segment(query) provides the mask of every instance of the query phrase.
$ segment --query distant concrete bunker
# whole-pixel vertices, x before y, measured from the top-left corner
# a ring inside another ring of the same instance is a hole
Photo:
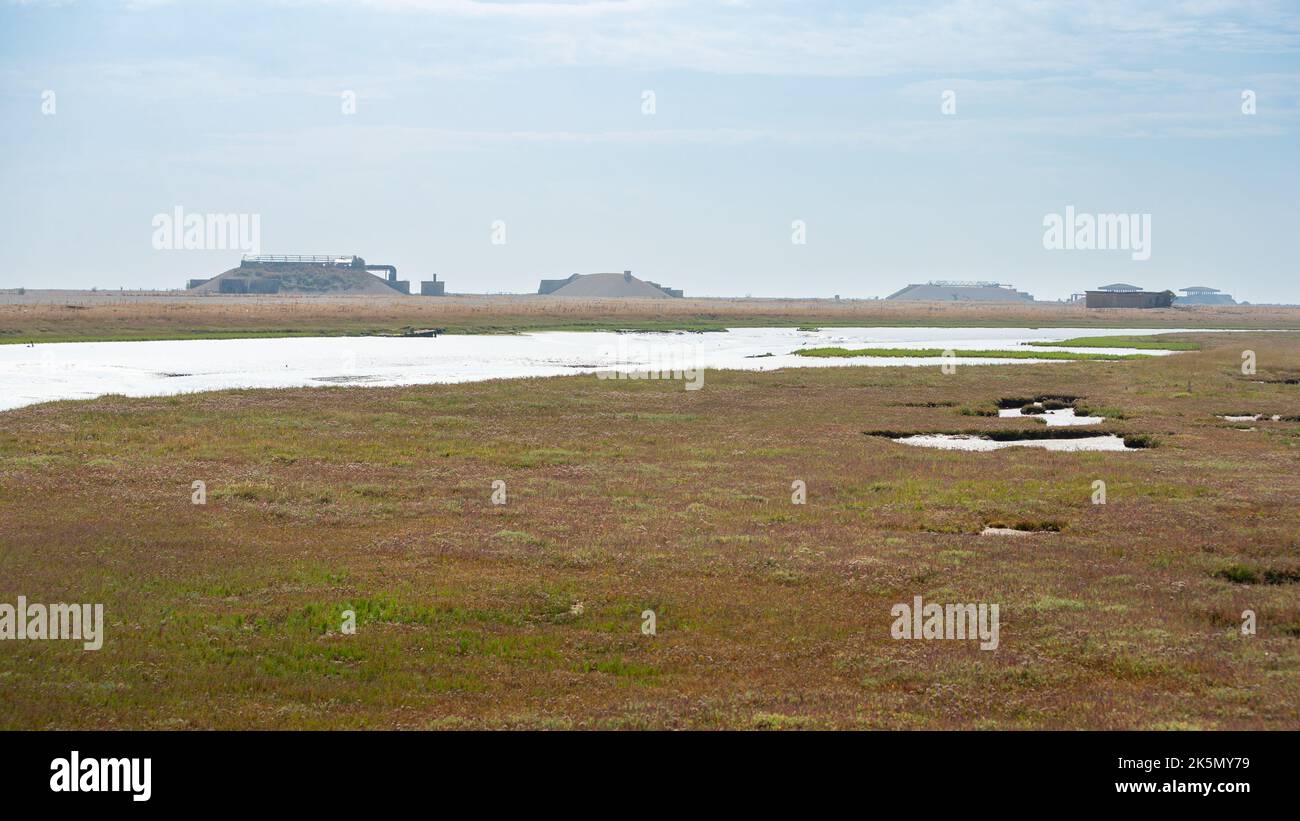
[[[582,275],[576,273],[565,279],[542,279],[537,294],[565,297],[608,298],[650,298],[654,299],[683,298],[683,290],[670,288],[651,281],[642,280],[633,276],[631,271],[626,270],[622,273],[601,273]]]
[[[1034,302],[1031,294],[1017,290],[1010,285],[992,281],[966,281],[932,280],[923,284],[914,283],[890,295],[886,299],[900,301],[984,302]]]
[[[190,279],[187,290],[198,293],[239,294],[323,294],[375,295],[410,294],[410,281],[397,279],[398,273],[396,266],[381,264],[367,264],[363,258],[355,255],[245,255],[238,266],[209,279]],[[434,275],[434,279],[420,282],[420,295],[441,296],[445,294],[445,284]]]

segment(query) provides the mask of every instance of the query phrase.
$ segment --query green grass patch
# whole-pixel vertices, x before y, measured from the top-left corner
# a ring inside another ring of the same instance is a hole
[[[1055,610],[1078,611],[1086,609],[1087,605],[1081,601],[1048,595],[1042,595],[1029,606],[1036,611],[1051,611]]]
[[[801,730],[812,729],[818,726],[814,719],[804,716],[796,716],[774,713],[759,713],[752,718],[751,725],[754,729],[765,730]]]
[[[1098,360],[1109,361],[1145,359],[1150,357],[1144,354],[1125,354],[1079,353],[1055,351],[987,350],[950,350],[953,358],[984,358],[1062,360]],[[821,358],[874,357],[881,358],[939,358],[945,355],[944,349],[865,348],[851,349],[840,347],[804,348],[793,353],[799,356]]]
[[[1037,347],[1082,347],[1105,348],[1128,348],[1142,350],[1158,350],[1193,351],[1202,349],[1200,343],[1181,341],[1163,341],[1149,337],[1125,336],[1096,336],[1092,337],[1079,337],[1058,341],[1033,341],[1024,344]]]

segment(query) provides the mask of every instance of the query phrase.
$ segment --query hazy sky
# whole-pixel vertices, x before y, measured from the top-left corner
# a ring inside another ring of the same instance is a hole
[[[1001,280],[1049,300],[1118,280],[1152,288],[1216,285],[1247,301],[1300,301],[1300,197],[1300,4],[1292,2],[839,2],[618,0],[526,3],[429,0],[0,2],[0,235],[4,250],[0,287],[174,287],[237,265],[240,250],[155,250],[153,217],[174,211],[257,215],[263,253],[356,253],[418,281],[436,272],[454,292],[536,291],[539,278],[624,269],[696,295],[882,297],[910,282],[939,278]],[[1150,259],[1139,262],[1128,250],[1046,250],[1043,218],[1068,206],[1083,214],[1150,214]],[[803,220],[805,244],[792,243],[794,221]],[[1254,93],[1255,114],[1243,113],[1246,90]],[[492,243],[497,220],[504,222],[504,244]],[[344,113],[346,92],[355,93],[355,114]]]

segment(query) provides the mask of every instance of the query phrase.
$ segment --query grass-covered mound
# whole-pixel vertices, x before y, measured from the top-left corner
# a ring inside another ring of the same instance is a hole
[[[219,294],[223,279],[245,280],[248,293],[303,295],[314,294],[398,296],[400,293],[374,274],[361,269],[303,264],[299,265],[241,266],[228,270],[191,291],[198,293]]]

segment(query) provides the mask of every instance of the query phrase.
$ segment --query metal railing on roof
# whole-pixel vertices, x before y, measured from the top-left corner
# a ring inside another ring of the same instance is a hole
[[[931,286],[946,287],[953,287],[1010,288],[1013,286],[993,281],[971,281],[949,280],[930,280],[926,284]]]
[[[345,260],[349,263],[358,258],[354,255],[345,254],[333,255],[245,255],[241,257],[241,261],[256,262],[270,262],[316,264],[324,264],[329,265],[334,264],[336,260]]]

